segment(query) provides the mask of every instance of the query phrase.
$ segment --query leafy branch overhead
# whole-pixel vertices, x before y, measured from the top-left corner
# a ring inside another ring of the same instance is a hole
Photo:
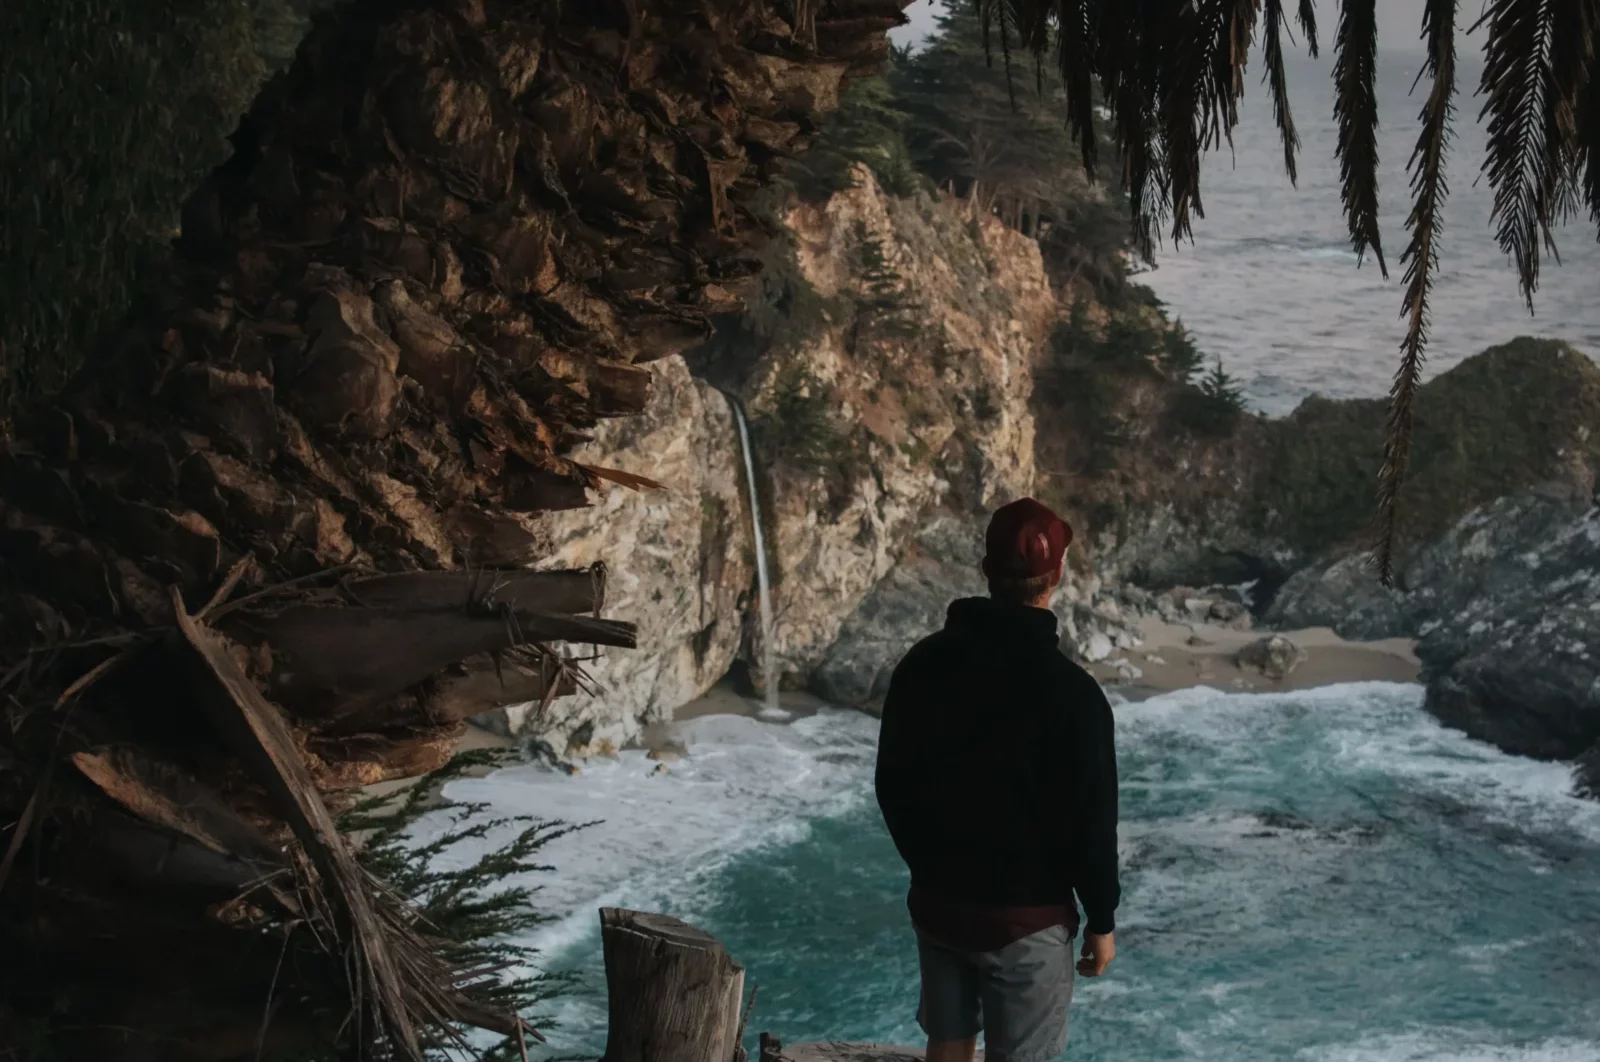
[[[1203,215],[1199,157],[1232,138],[1253,44],[1261,43],[1266,76],[1291,178],[1299,143],[1282,70],[1283,38],[1293,34],[1283,0],[1152,0],[1136,5],[1114,0],[973,0],[990,52],[1011,76],[1020,53],[1033,57],[1035,81],[1047,60],[1060,76],[1066,122],[1080,144],[1085,171],[1095,174],[1100,123],[1109,126],[1132,215],[1136,248],[1148,257],[1163,227],[1176,242],[1190,236],[1192,218]],[[1554,253],[1552,227],[1584,207],[1600,226],[1600,85],[1593,79],[1600,0],[1487,0],[1475,27],[1484,27],[1486,64],[1478,90],[1489,135],[1483,170],[1494,193],[1493,222],[1501,247],[1515,262],[1522,294],[1531,306],[1543,253]],[[1410,160],[1412,206],[1407,219],[1410,240],[1404,251],[1406,332],[1394,384],[1379,489],[1378,564],[1385,583],[1392,577],[1398,495],[1411,449],[1412,412],[1428,338],[1428,305],[1447,190],[1444,173],[1456,92],[1455,42],[1461,0],[1425,0],[1420,28],[1427,52],[1417,81],[1429,83],[1421,110],[1421,130]],[[1378,43],[1377,0],[1338,0],[1333,63],[1342,198],[1353,249],[1387,269],[1378,229],[1375,57]],[[1319,52],[1315,0],[1299,0],[1294,18],[1312,56]]]

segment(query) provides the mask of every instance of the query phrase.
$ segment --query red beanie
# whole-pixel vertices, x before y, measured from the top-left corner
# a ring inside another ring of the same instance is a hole
[[[1019,579],[1033,578],[1054,572],[1061,564],[1073,534],[1070,526],[1047,507],[1033,498],[1024,498],[1001,507],[993,514],[986,532],[985,570],[992,577]]]

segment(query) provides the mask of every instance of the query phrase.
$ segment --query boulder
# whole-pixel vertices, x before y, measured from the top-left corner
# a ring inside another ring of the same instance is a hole
[[[1273,634],[1242,647],[1235,655],[1235,661],[1239,666],[1259,672],[1268,679],[1279,681],[1285,678],[1307,659],[1307,655],[1304,649],[1283,634]]]
[[[1553,524],[1561,509],[1523,499],[1505,499],[1465,519],[1450,535],[1465,565],[1474,569],[1470,590],[1444,579],[1431,585],[1429,618],[1418,651],[1428,689],[1426,706],[1443,722],[1516,754],[1551,759],[1596,760],[1600,746],[1600,511],[1593,508]],[[1534,512],[1542,512],[1542,522],[1531,522]]]
[[[882,700],[894,667],[915,642],[941,628],[950,602],[960,597],[984,595],[988,590],[979,570],[983,527],[974,517],[936,516],[918,534],[904,556],[870,591],[844,622],[837,638],[811,676],[810,689],[825,700],[838,705],[864,707]]]
[[[1264,616],[1265,625],[1282,629],[1327,627],[1350,640],[1370,640],[1405,636],[1413,632],[1413,621],[1407,610],[1403,593],[1381,585],[1367,552],[1311,565],[1295,573],[1281,586]]]

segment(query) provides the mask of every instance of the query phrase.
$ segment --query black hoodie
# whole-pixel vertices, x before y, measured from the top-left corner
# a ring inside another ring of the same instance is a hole
[[[1116,832],[1118,807],[1112,712],[1099,683],[1060,651],[1055,616],[1046,610],[970,597],[950,604],[945,628],[916,644],[895,670],[883,709],[876,775],[877,797],[890,833],[911,874],[912,892],[946,903],[981,908],[1073,907],[1073,892],[1083,907],[1089,933],[1111,933],[1119,897]]]

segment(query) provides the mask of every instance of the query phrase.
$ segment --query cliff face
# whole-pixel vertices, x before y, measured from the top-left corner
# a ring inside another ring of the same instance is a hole
[[[598,509],[545,515],[540,530],[554,543],[549,562],[559,567],[608,560],[607,614],[638,624],[638,650],[601,652],[585,668],[597,688],[541,710],[524,706],[502,711],[491,724],[580,757],[617,747],[705,691],[742,659],[756,683],[810,689],[838,704],[870,706],[882,695],[890,669],[912,642],[941,625],[948,600],[984,590],[978,570],[984,521],[995,506],[1035,490],[1033,369],[1058,309],[1035,242],[988,218],[974,220],[963,202],[888,197],[862,169],[857,186],[820,203],[791,203],[781,211],[768,303],[723,324],[718,341],[689,357],[658,360],[650,403],[637,418],[603,425],[574,458],[592,467],[613,468],[661,482],[664,491],[612,491]],[[773,588],[776,676],[762,674],[751,512],[732,400],[747,412]],[[1061,594],[1065,629],[1083,653],[1132,636],[1092,606],[1098,584],[1074,574]]]
[[[623,653],[602,649],[583,665],[590,686],[545,707],[529,703],[501,709],[478,721],[507,735],[529,730],[576,740],[576,753],[614,748],[697,696],[728,672],[743,641],[741,619],[754,586],[751,528],[734,420],[727,398],[704,381],[692,376],[682,357],[674,356],[654,364],[651,402],[639,416],[603,423],[573,457],[589,465],[624,470],[662,484],[664,489],[613,489],[592,508],[545,515],[540,529],[551,544],[542,566],[560,569],[606,563],[605,607],[608,615],[625,616],[638,625],[637,649]]]
[[[800,271],[832,313],[818,334],[787,351],[780,346],[766,355],[752,376],[750,407],[759,428],[757,445],[770,482],[774,554],[779,575],[775,644],[785,684],[801,685],[822,674],[824,692],[851,701],[837,644],[846,626],[860,627],[868,596],[905,558],[946,560],[968,573],[974,561],[965,549],[944,550],[933,542],[978,540],[985,510],[1033,489],[1032,364],[1054,306],[1036,244],[989,219],[972,225],[956,203],[886,198],[863,172],[860,186],[819,206],[798,206],[787,215]],[[805,454],[783,400],[798,384],[825,417],[832,454]],[[949,517],[962,527],[951,534],[926,536],[934,520]],[[924,634],[932,625],[919,613],[903,619]]]
[[[1186,430],[1174,413],[1179,390],[1143,372],[1100,373],[1101,416],[1116,420],[1118,431],[1109,443],[1069,434],[1065,449],[1047,438],[1040,451],[1045,472],[1065,469],[1064,505],[1085,522],[1101,574],[1156,586],[1260,578],[1267,592],[1257,603],[1265,606],[1282,580],[1311,566],[1345,572],[1366,544],[1387,412],[1385,401],[1308,399],[1288,417],[1272,420],[1242,415],[1223,431]],[[1600,366],[1558,340],[1520,339],[1483,352],[1427,383],[1419,392],[1413,460],[1401,507],[1402,557],[1426,548],[1470,510],[1538,484],[1555,483],[1592,496],[1600,469]],[[1066,452],[1076,445],[1077,466],[1090,465],[1096,473],[1084,475]]]

